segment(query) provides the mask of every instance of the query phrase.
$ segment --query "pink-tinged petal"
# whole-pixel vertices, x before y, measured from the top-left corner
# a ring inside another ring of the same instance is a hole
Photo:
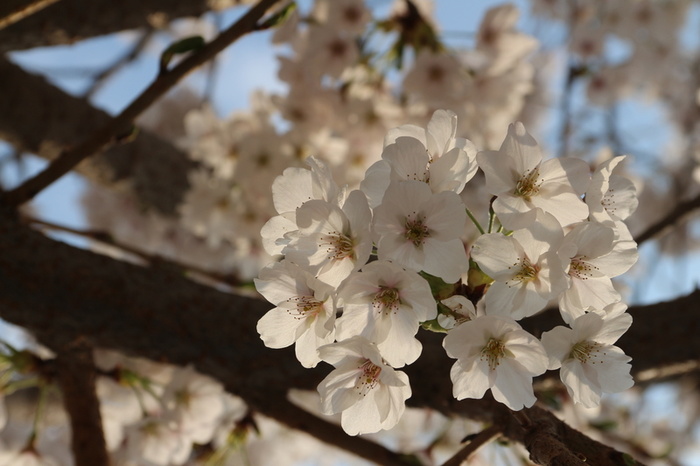
[[[532,384],[532,378],[517,361],[505,357],[495,371],[496,375],[495,383],[491,388],[494,398],[498,401],[505,404],[512,410],[519,410],[525,407],[530,407],[535,403],[536,399],[534,395]]]
[[[481,364],[478,359],[472,359],[468,365],[463,365],[462,360],[458,360],[451,368],[450,375],[453,385],[453,395],[458,401],[467,398],[478,399],[482,398],[489,387],[489,369],[487,364]]]
[[[523,330],[517,330],[510,333],[506,341],[506,349],[512,354],[512,358],[525,369],[530,376],[537,376],[543,373],[547,370],[548,362],[548,356],[544,347],[534,336]]]
[[[523,197],[514,195],[510,193],[501,193],[493,203],[493,209],[502,225],[509,230],[516,230],[528,227],[535,222],[537,214],[537,210],[531,202],[526,201]]]
[[[608,317],[603,317],[605,322],[602,328],[594,338],[594,341],[605,344],[610,345],[614,344],[630,327],[632,323],[632,317],[629,313],[624,313]]]
[[[391,179],[399,181],[415,181],[426,182],[428,178],[428,168],[429,156],[426,152],[425,146],[419,140],[409,137],[399,137],[395,143],[385,147],[382,158],[390,164],[391,168]]]
[[[560,377],[562,381],[566,386],[569,393],[573,400],[589,408],[595,407],[599,405],[602,391],[596,380],[591,380],[584,369],[583,365],[577,360],[574,359],[564,362],[560,370]]]
[[[476,261],[482,271],[495,280],[507,280],[512,278],[519,270],[515,269],[519,265],[524,254],[522,248],[514,238],[495,233],[480,236],[473,245],[471,251],[471,258]]]
[[[433,114],[427,126],[426,136],[427,138],[427,147],[432,157],[438,157],[445,153],[451,148],[451,144],[455,137],[457,126],[457,115],[453,112],[449,110],[436,110]]]
[[[426,134],[425,129],[415,125],[407,124],[388,130],[384,140],[384,148],[396,142],[397,139],[401,137],[409,137],[417,139],[422,143],[424,147],[427,147]]]
[[[509,126],[508,132],[500,149],[500,152],[506,154],[513,159],[515,171],[521,175],[531,171],[537,167],[542,160],[541,151],[536,141],[526,130],[524,126],[521,122],[517,122]]]
[[[285,309],[275,308],[264,315],[257,323],[256,328],[266,346],[270,348],[283,348],[292,345],[298,337],[305,329],[305,324],[304,320],[300,320]]]
[[[305,169],[292,167],[285,169],[282,175],[277,177],[272,185],[273,202],[276,210],[280,214],[286,212],[293,212],[305,202],[313,199],[312,182],[312,175],[310,171]]]
[[[382,427],[377,404],[375,400],[374,389],[367,396],[356,403],[343,412],[341,418],[341,427],[350,435],[354,435],[378,432]]]
[[[391,167],[386,160],[381,160],[376,162],[367,169],[365,176],[360,185],[360,189],[366,194],[371,208],[376,208],[382,201],[387,188],[389,187],[390,179]]]
[[[625,354],[620,348],[613,346],[605,348],[605,354],[603,363],[599,365],[598,369],[600,382],[603,391],[607,393],[617,393],[629,389],[634,385],[634,381],[630,373],[631,367],[629,363],[632,359]]]
[[[463,273],[467,272],[469,267],[468,260],[463,243],[458,239],[442,242],[428,239],[423,246],[425,254],[424,264],[422,269],[429,274],[440,277],[447,283],[454,283],[458,281]]]
[[[582,160],[577,158],[570,157],[566,158],[556,158],[545,161],[540,165],[539,173],[545,184],[559,185],[564,186],[568,189],[572,189],[577,196],[582,196],[588,188],[590,183],[590,172],[588,164]]]
[[[504,193],[510,193],[514,192],[518,181],[522,175],[516,169],[513,159],[506,154],[496,151],[482,151],[477,154],[476,159],[478,165],[484,173],[486,178],[486,191],[493,195],[500,195]]]
[[[574,343],[572,330],[563,326],[558,326],[553,329],[542,334],[541,340],[548,356],[548,370],[555,370],[561,367],[563,361],[568,358]]]
[[[540,192],[539,196],[533,196],[531,201],[533,206],[537,207],[548,213],[552,214],[563,227],[582,221],[588,217],[589,211],[587,206],[575,193],[569,192],[547,193]]]
[[[458,148],[454,148],[430,164],[430,185],[433,192],[451,191],[457,193],[461,192],[468,180],[473,176],[476,167],[476,163],[470,163],[466,153]]]
[[[418,330],[419,323],[413,312],[399,309],[397,313],[392,315],[389,321],[378,323],[378,325],[388,325],[390,328],[383,341],[378,341],[378,347],[385,360],[393,367],[399,367],[416,362],[422,351],[422,346],[418,340],[414,338]]]

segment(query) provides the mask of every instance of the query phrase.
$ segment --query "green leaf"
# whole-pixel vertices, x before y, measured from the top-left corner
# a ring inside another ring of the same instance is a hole
[[[200,36],[192,36],[180,40],[172,44],[162,52],[160,62],[160,74],[166,73],[168,65],[174,56],[176,55],[194,51],[201,49],[205,44],[204,38]]]

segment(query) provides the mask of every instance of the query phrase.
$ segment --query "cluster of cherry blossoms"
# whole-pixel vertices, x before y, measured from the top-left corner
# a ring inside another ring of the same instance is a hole
[[[255,283],[259,292],[276,307],[259,320],[257,329],[268,348],[294,346],[299,361],[306,367],[315,367],[322,360],[336,367],[318,387],[325,414],[342,413],[341,424],[349,434],[370,433],[396,425],[412,392],[406,374],[399,369],[417,360],[423,348],[416,336],[421,326],[446,333],[443,344],[448,355],[457,360],[451,371],[455,398],[481,398],[489,388],[496,399],[515,411],[535,404],[532,378],[556,368],[574,401],[589,407],[598,406],[602,392],[613,393],[632,387],[629,358],[614,344],[633,321],[610,279],[627,271],[637,260],[636,245],[623,221],[637,207],[634,184],[612,172],[624,157],[613,158],[592,172],[584,161],[573,158],[543,160],[540,148],[521,123],[512,124],[499,151],[478,151],[473,142],[457,136],[457,116],[451,111],[437,110],[425,129],[409,124],[388,131],[380,160],[369,168],[357,191],[336,185],[327,166],[311,156],[308,169],[288,168],[271,186],[276,214],[261,230],[265,251],[281,259],[263,269]],[[459,195],[480,168],[485,176],[485,189],[491,198],[488,226],[484,228],[469,209],[470,200]],[[558,305],[565,324],[543,334],[540,340],[523,329],[517,321],[542,311],[550,303]],[[482,234],[467,248],[464,239],[470,218]]]

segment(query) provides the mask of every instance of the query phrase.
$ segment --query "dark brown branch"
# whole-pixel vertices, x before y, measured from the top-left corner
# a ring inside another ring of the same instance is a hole
[[[700,194],[694,198],[677,204],[675,208],[664,217],[655,223],[651,225],[634,239],[639,245],[663,233],[665,230],[670,228],[697,209],[700,208]]]
[[[91,106],[86,100],[71,96],[47,82],[44,78],[28,73],[18,66],[0,57],[0,88],[13,90],[4,94],[0,102],[0,138],[5,139],[20,150],[34,153],[51,161],[70,143],[80,140],[100,127],[111,124],[113,118],[106,113]],[[128,143],[115,146],[103,153],[94,155],[78,165],[77,171],[98,184],[114,189],[132,189],[141,205],[165,215],[174,215],[177,207],[189,187],[187,175],[195,166],[185,153],[177,149],[170,143],[142,129],[135,139]]]
[[[499,436],[502,431],[502,427],[495,425],[491,425],[491,426],[482,431],[473,438],[460,450],[443,464],[443,466],[459,466],[480,448]]]
[[[239,38],[255,29],[258,21],[270,7],[281,0],[261,0],[235,23],[211,42],[185,59],[172,69],[160,74],[157,79],[111,122],[96,131],[79,145],[65,151],[45,169],[16,188],[3,195],[3,202],[10,206],[18,206],[31,199],[42,190],[71,170],[84,159],[121,137],[133,133],[132,124],[137,117],[189,73],[211,59]]]
[[[95,385],[96,375],[92,357],[92,349],[83,339],[70,343],[58,353],[56,360],[58,381],[62,391],[64,406],[70,418],[71,430],[71,444],[76,466],[106,466],[110,464],[109,457],[107,452],[98,400]]]
[[[285,396],[289,388],[314,389],[327,372],[327,368],[305,369],[297,362],[292,348],[274,351],[264,347],[255,329],[257,321],[270,306],[257,299],[228,294],[190,281],[177,272],[166,269],[149,269],[118,261],[53,241],[5,217],[0,220],[0,314],[4,319],[31,330],[41,342],[52,348],[60,348],[77,338],[85,338],[91,344],[178,365],[194,364],[198,370],[221,381],[229,391],[242,397],[258,412],[293,426],[299,421],[289,410]],[[700,352],[699,326],[697,316],[700,291],[670,302],[630,309],[636,322],[619,343],[632,357],[635,371],[695,360]],[[452,397],[449,370],[453,362],[443,352],[440,335],[423,333],[421,337],[424,349],[420,359],[405,369],[412,382],[413,395],[409,402],[414,406],[430,407],[445,413],[462,415],[488,423],[501,423],[508,438],[525,443],[525,431],[512,418],[507,408],[491,399],[455,401]],[[545,421],[556,426],[557,438],[575,453],[584,455],[590,464],[603,466],[616,464],[608,458],[618,453],[570,428],[545,409],[533,408],[526,411],[533,424]],[[549,313],[523,322],[526,328],[534,332],[551,329],[559,314]]]
[[[0,53],[43,46],[70,44],[83,39],[132,29],[161,26],[176,18],[201,15],[209,10],[209,0],[121,0],[117,2],[110,0],[63,0],[57,4],[0,31]],[[0,4],[0,17],[27,4],[28,0],[3,0]]]
[[[21,5],[16,9],[0,17],[0,30],[1,30],[26,18],[57,2],[59,0],[34,0],[28,2],[25,0],[23,5]]]

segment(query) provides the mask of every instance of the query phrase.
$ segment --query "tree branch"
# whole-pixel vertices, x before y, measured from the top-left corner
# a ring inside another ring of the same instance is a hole
[[[132,29],[161,26],[176,18],[191,16],[199,16],[208,11],[210,2],[206,0],[121,0],[117,2],[110,0],[63,0],[57,4],[0,31],[0,53],[37,47],[70,44],[83,39]],[[3,0],[0,4],[0,18],[27,5],[28,0]]]
[[[70,417],[71,429],[71,444],[76,466],[106,466],[110,464],[109,456],[107,452],[95,383],[96,375],[92,357],[92,348],[83,339],[73,342],[59,352],[56,359],[58,381],[62,391],[64,406]]]
[[[263,345],[255,329],[257,321],[270,307],[259,299],[228,294],[190,281],[177,272],[166,269],[150,269],[118,261],[51,240],[5,216],[0,223],[0,315],[8,321],[27,328],[49,347],[60,348],[74,339],[85,338],[90,344],[177,365],[194,364],[198,370],[221,381],[229,391],[242,397],[257,411],[288,425],[297,423],[296,414],[290,413],[284,395],[289,388],[314,389],[328,371],[323,368],[305,369],[296,361],[293,348],[270,350]],[[698,359],[700,344],[697,314],[700,290],[668,303],[630,308],[636,322],[618,344],[634,358],[634,372]],[[421,332],[424,352],[417,362],[405,369],[413,384],[412,405],[428,407],[450,414],[459,414],[488,423],[505,422],[504,435],[524,443],[525,433],[511,418],[507,408],[491,399],[457,401],[452,398],[449,371],[453,362],[443,352],[440,335]],[[610,462],[592,462],[590,452],[607,451],[604,446],[566,426],[548,411],[532,408],[527,413],[534,423],[542,419],[557,425],[561,442],[574,446],[589,459],[589,464],[606,465]],[[550,312],[522,322],[525,328],[534,332],[551,329],[538,327],[557,320],[559,314]]]
[[[0,104],[0,136],[21,150],[31,152],[50,160],[55,159],[62,149],[75,141],[80,140],[100,127],[113,124],[114,118],[103,111],[94,108],[86,100],[71,96],[47,82],[44,78],[28,73],[18,66],[0,57],[0,88],[13,90],[3,94]],[[146,131],[140,131],[135,139],[129,143],[117,145],[102,153],[94,155],[78,165],[77,171],[96,183],[115,189],[132,189],[143,206],[154,209],[164,215],[173,215],[190,185],[187,175],[196,166],[185,153],[177,149],[170,143]]]
[[[15,10],[1,16],[0,17],[0,30],[1,30],[26,18],[57,2],[59,0],[33,0],[28,2],[25,0],[23,5],[20,6]]]
[[[675,208],[660,220],[650,226],[635,238],[635,241],[640,244],[662,233],[667,229],[671,227],[700,207],[700,194],[694,198],[677,204]]]
[[[442,466],[459,466],[468,460],[470,456],[476,452],[481,447],[499,436],[503,429],[497,425],[492,425],[473,437],[465,446],[443,464]]]
[[[42,190],[67,173],[83,160],[125,134],[130,134],[134,131],[129,129],[136,117],[144,111],[189,73],[209,60],[239,38],[255,29],[258,21],[270,7],[281,0],[261,0],[240,19],[211,42],[186,58],[172,69],[160,73],[157,79],[109,124],[100,128],[81,144],[65,151],[45,169],[16,188],[2,195],[2,199],[7,205],[18,206],[31,199]]]

